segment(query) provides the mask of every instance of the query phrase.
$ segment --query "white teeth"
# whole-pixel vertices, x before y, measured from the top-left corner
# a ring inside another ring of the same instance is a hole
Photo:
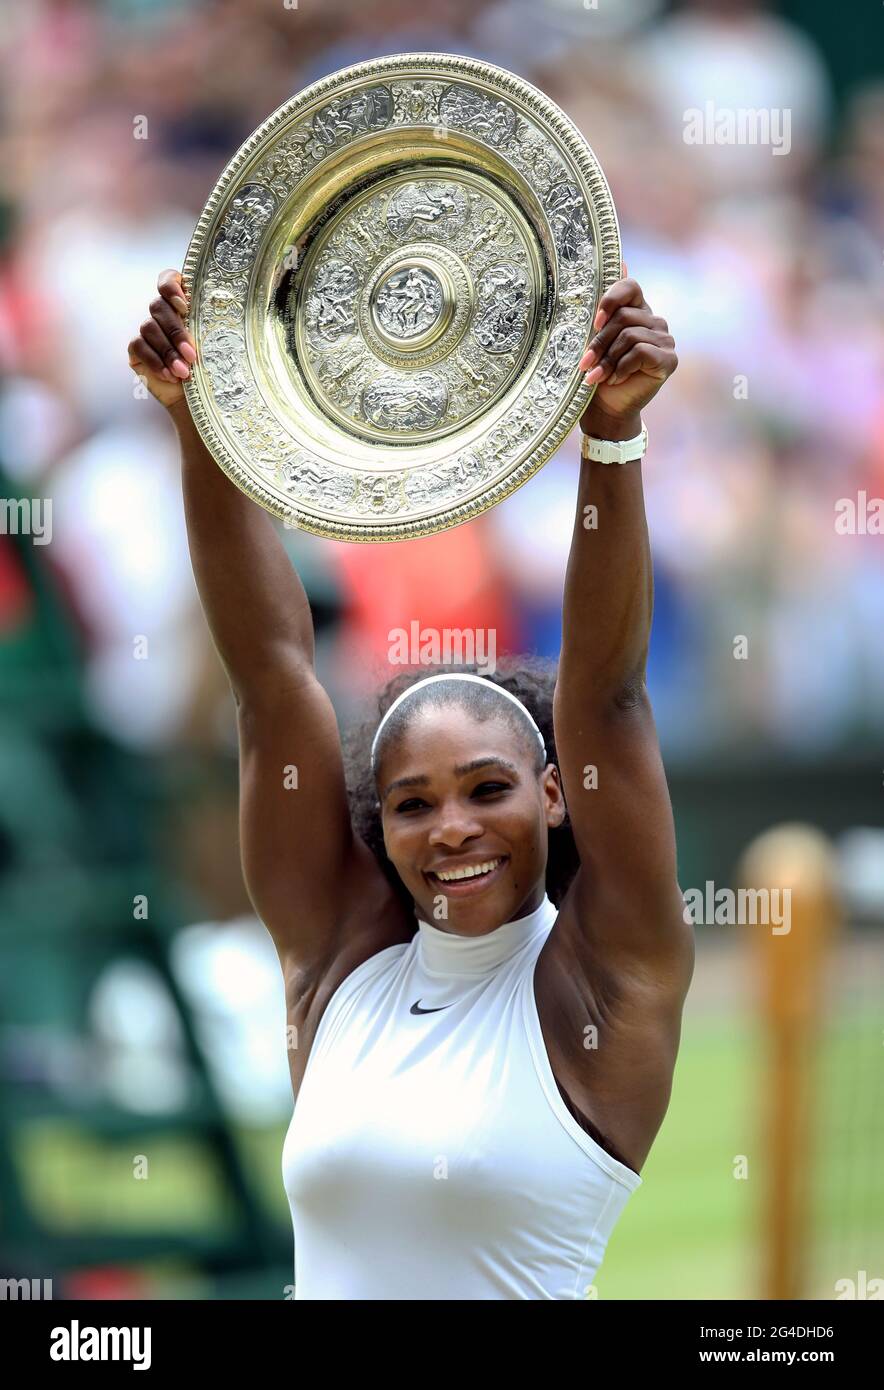
[[[479,865],[446,872],[437,872],[435,876],[444,882],[468,878],[489,872],[503,861],[499,858]]]

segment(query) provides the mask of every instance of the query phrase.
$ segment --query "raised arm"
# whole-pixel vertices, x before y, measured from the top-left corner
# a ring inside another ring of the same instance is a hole
[[[652,569],[639,461],[609,465],[582,460],[575,522],[565,582],[562,644],[554,706],[554,721],[564,792],[582,865],[573,886],[581,920],[604,964],[686,987],[693,961],[693,935],[683,919],[683,900],[678,884],[672,812],[645,677],[653,604]],[[652,314],[636,281],[623,279],[602,298],[589,347],[581,365],[599,385],[580,425],[583,433],[604,439],[627,440],[642,432],[641,411],[678,364],[666,321]]]
[[[240,838],[244,876],[254,907],[273,937],[288,977],[317,975],[339,948],[338,931],[351,894],[380,890],[382,875],[368,849],[352,831],[336,715],[314,671],[314,633],[308,598],[269,515],[240,491],[215,463],[194,426],[181,385],[197,355],[182,320],[186,307],[180,273],[166,270],[160,277],[151,315],[129,347],[129,361],[173,419],[181,447],[182,483],[190,554],[202,606],[236,701],[240,752]]]

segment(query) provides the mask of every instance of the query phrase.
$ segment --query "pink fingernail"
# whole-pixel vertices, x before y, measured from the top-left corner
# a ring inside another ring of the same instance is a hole
[[[595,367],[586,375],[585,380],[586,384],[592,384],[600,379],[604,373],[604,368],[600,365]]]
[[[602,309],[598,309],[594,322],[594,327],[597,331],[602,327],[607,320],[608,316],[607,312]]]
[[[164,367],[161,373],[162,378],[166,380],[171,383],[174,383],[176,379],[173,375],[169,369]]]
[[[181,355],[187,362],[192,364],[196,362],[196,353],[193,347],[186,341],[179,342],[179,351]]]
[[[171,369],[177,378],[182,379],[186,379],[190,374],[190,370],[186,363],[177,358],[172,361]]]
[[[580,371],[581,370],[587,369],[591,363],[595,360],[596,354],[594,350],[589,349],[581,359],[579,366]]]

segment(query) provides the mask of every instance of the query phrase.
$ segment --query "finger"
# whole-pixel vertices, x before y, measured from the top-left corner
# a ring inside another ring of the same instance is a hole
[[[622,330],[585,379],[588,384],[607,378],[609,385],[613,379],[612,372],[617,368],[620,361],[627,353],[644,342],[647,342],[667,350],[674,348],[674,339],[667,334],[641,326],[626,328]]]
[[[158,278],[157,286],[161,295],[168,300],[179,314],[184,315],[188,312],[187,292],[182,273],[173,269],[167,269],[162,272]]]
[[[190,368],[180,354],[178,349],[169,339],[158,323],[152,318],[145,321],[141,326],[141,336],[173,374],[176,379],[183,380],[190,376]]]
[[[179,355],[189,364],[195,363],[197,356],[192,337],[182,323],[180,316],[171,303],[161,296],[157,296],[150,304],[150,310],[152,317],[169,340],[178,350]]]
[[[648,342],[642,342],[633,347],[619,361],[613,374],[608,379],[607,385],[620,385],[636,372],[640,371],[649,376],[663,381],[677,368],[678,360],[676,354],[667,348]]]
[[[134,339],[129,345],[128,350],[129,365],[140,376],[145,369],[170,382],[174,382],[178,379],[165,367],[162,360],[155,352],[142,338]]]
[[[599,303],[593,326],[599,330],[618,308],[630,305],[637,307],[648,307],[645,303],[643,293],[640,286],[635,280],[624,278],[617,282],[603,295]]]
[[[649,330],[668,331],[668,325],[664,319],[655,315],[647,308],[640,309],[629,307],[618,309],[600,332],[590,339],[587,349],[579,364],[579,370],[585,370],[601,357],[622,328],[629,326],[644,326]]]

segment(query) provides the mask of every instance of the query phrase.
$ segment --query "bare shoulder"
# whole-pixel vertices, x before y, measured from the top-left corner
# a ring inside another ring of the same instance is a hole
[[[386,877],[374,856],[362,840],[357,838],[354,857],[349,867],[340,918],[328,956],[316,970],[304,971],[291,959],[280,956],[285,985],[287,1019],[295,1044],[289,1048],[289,1064],[295,1096],[300,1085],[319,1023],[333,994],[358,967],[388,947],[408,943],[414,935],[416,921]]]
[[[572,1101],[626,1156],[637,1170],[646,1157],[668,1107],[680,1038],[683,1009],[694,966],[693,930],[684,922],[683,900],[676,884],[672,896],[659,903],[661,950],[641,956],[628,952],[613,955],[609,950],[616,904],[606,903],[587,890],[580,871],[561,904],[559,915],[538,958],[534,979],[538,1016],[554,1076]],[[604,930],[594,931],[594,914],[608,911]]]

